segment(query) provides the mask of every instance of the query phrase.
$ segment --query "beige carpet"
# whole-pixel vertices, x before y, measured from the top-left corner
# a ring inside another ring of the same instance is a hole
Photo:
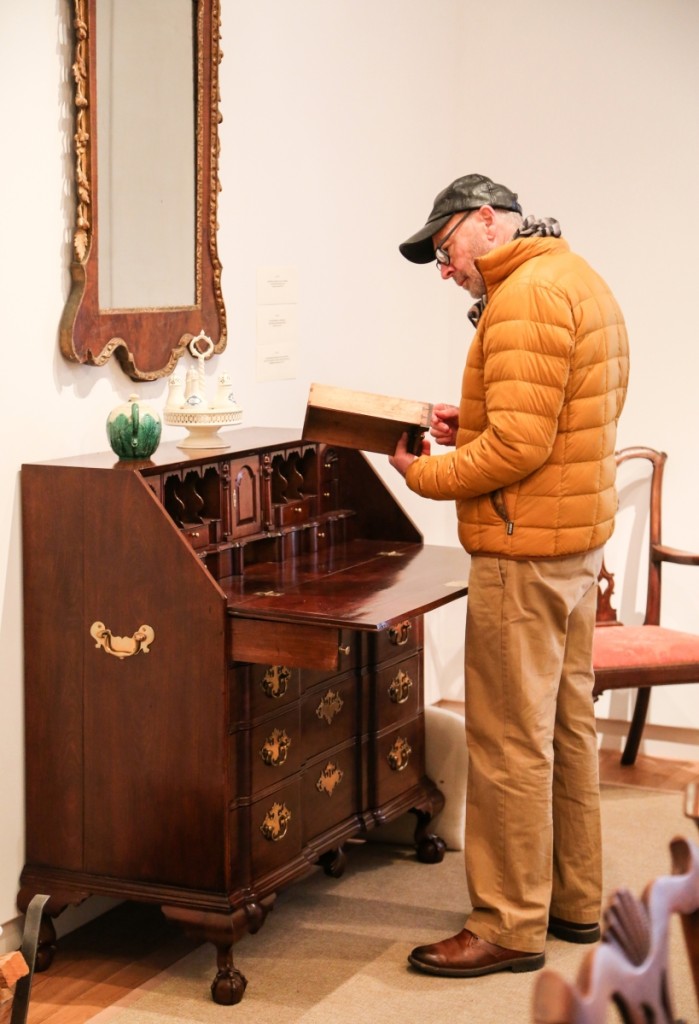
[[[478,1024],[526,1024],[531,1021],[531,999],[537,973],[515,974],[509,972],[468,980],[435,978],[412,971],[405,960],[412,945],[438,940],[461,929],[467,904],[461,852],[449,851],[441,865],[422,865],[404,847],[365,843],[350,846],[346,873],[337,881],[319,871],[282,893],[259,934],[245,937],[235,948],[236,964],[249,981],[241,1004],[227,1008],[213,1003],[208,989],[215,972],[215,947],[203,945],[119,1003],[92,1018],[92,1024],[164,1024],[177,1021],[253,1024],[340,1024],[363,1021],[385,1024],[421,1024],[432,1021],[469,1021]],[[696,838],[696,825],[682,814],[682,795],[606,786],[603,790],[606,893],[623,885],[639,896],[647,881],[671,871],[668,844],[676,834]],[[676,1016],[691,1022],[699,1019],[678,919],[673,922],[671,980]],[[587,949],[548,938],[547,965],[574,979]],[[619,1020],[610,1009],[609,1022]]]

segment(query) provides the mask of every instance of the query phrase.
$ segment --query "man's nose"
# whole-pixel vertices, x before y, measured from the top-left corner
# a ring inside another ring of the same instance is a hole
[[[442,280],[446,280],[452,277],[454,273],[454,269],[450,263],[448,264],[439,264],[439,270]]]

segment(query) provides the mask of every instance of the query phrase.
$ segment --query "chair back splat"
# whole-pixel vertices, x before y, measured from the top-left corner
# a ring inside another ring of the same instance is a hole
[[[635,762],[644,730],[652,686],[699,682],[699,635],[666,628],[660,625],[662,585],[662,564],[666,563],[699,566],[699,554],[669,547],[662,543],[662,482],[667,453],[644,447],[629,447],[616,452],[617,468],[633,460],[644,460],[650,464],[646,605],[643,623],[632,625],[621,622],[613,603],[615,588],[614,573],[609,571],[605,559],[599,579],[597,615],[593,652],[595,676],[594,696],[616,689],[634,689],[638,692],[621,760],[621,764],[630,765]]]

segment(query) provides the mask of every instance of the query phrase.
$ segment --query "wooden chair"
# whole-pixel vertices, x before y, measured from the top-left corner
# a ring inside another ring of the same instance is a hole
[[[26,1024],[33,977],[35,967],[43,909],[50,897],[44,894],[36,894],[29,903],[25,918],[22,942],[19,951],[0,956],[0,1002],[5,1002],[5,993],[13,999],[11,1009],[10,1024]]]
[[[553,970],[545,969],[536,980],[533,997],[533,1021],[537,1024],[604,1024],[610,1002],[615,1004],[625,1024],[683,1024],[674,1018],[669,973],[669,925],[673,913],[680,913],[697,1002],[699,1008],[699,844],[676,837],[670,844],[673,875],[657,879],[647,886],[639,901],[623,888],[616,892],[605,910],[601,944],[585,955],[575,983],[570,983]],[[686,792],[685,812],[699,826],[699,787],[694,783]]]
[[[616,453],[617,467],[631,460],[647,460],[651,465],[646,609],[643,624],[625,625],[620,622],[611,602],[614,591],[614,576],[604,564],[600,577],[593,657],[595,676],[594,697],[608,690],[636,688],[637,694],[631,722],[621,760],[624,765],[633,764],[637,755],[646,719],[652,686],[699,682],[699,636],[666,628],[660,625],[661,599],[661,569],[664,562],[686,565],[699,565],[699,555],[665,546],[661,541],[661,504],[663,471],[667,457],[666,453],[643,447],[628,447]]]

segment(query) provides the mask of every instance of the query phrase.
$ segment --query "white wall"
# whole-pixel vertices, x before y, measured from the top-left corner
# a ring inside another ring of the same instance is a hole
[[[605,274],[626,311],[633,346],[632,383],[619,444],[644,443],[669,450],[664,539],[675,546],[698,547],[696,465],[698,349],[694,336],[699,208],[696,203],[699,6],[675,0],[492,0],[487,6],[462,0],[223,0],[220,246],[231,342],[215,368],[230,370],[247,424],[300,426],[311,380],[430,400],[455,399],[470,330],[463,296],[441,284],[434,269],[416,267],[399,258],[396,245],[423,222],[436,192],[460,173],[482,171],[518,190],[527,212],[558,217],[570,242]],[[5,582],[0,609],[0,641],[3,653],[0,767],[3,824],[0,833],[0,923],[12,922],[23,855],[23,745],[19,466],[23,462],[106,448],[104,422],[108,411],[134,389],[115,363],[97,369],[67,363],[58,352],[57,329],[68,286],[72,177],[69,12],[67,0],[26,0],[0,6],[0,121],[4,143],[0,173],[3,232],[0,319],[3,435],[0,550]],[[300,361],[296,380],[260,384],[255,378],[256,273],[262,266],[295,266],[299,277]],[[429,694],[459,696],[464,605],[462,601],[449,612],[430,617]],[[454,543],[453,509],[418,500],[376,459],[429,542]],[[654,701],[653,723],[699,727],[699,690],[685,688]],[[698,587],[685,570],[665,608],[667,622],[694,629],[699,609]],[[139,385],[142,397],[164,405],[166,382]],[[671,756],[699,755],[696,748],[672,745]]]

